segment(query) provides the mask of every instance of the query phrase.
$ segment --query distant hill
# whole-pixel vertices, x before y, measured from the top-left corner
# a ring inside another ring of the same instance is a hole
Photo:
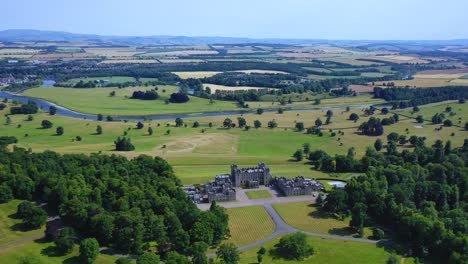
[[[9,29],[0,31],[0,42],[7,42],[30,41],[48,41],[63,42],[84,41],[82,40],[122,45],[190,45],[213,44],[246,44],[250,43],[267,44],[305,45],[320,44],[328,44],[349,45],[353,46],[379,43],[394,44],[439,45],[468,45],[468,39],[454,40],[384,40],[379,41],[371,40],[332,40],[310,39],[283,39],[277,38],[263,39],[247,38],[225,37],[215,37],[198,36],[194,37],[182,36],[107,36],[88,34],[81,34],[59,31],[49,31],[26,29]]]

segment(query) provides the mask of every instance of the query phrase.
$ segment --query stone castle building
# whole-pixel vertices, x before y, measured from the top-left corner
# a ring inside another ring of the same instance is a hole
[[[263,163],[258,163],[258,167],[240,168],[236,165],[231,165],[231,173],[230,177],[234,187],[257,188],[261,185],[269,186],[272,182],[272,177],[270,173],[270,169]]]
[[[323,191],[324,187],[322,183],[314,179],[306,178],[302,176],[300,176],[290,179],[283,177],[274,178],[274,182],[278,189],[286,196],[310,195],[314,192]]]

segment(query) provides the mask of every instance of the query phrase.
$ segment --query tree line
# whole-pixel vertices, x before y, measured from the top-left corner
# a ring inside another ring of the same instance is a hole
[[[409,140],[416,146],[412,152],[406,149],[400,152],[396,148],[395,139],[399,139],[398,135],[392,135],[387,146],[386,154],[375,150],[382,148],[382,142],[376,142],[375,147],[368,147],[364,156],[360,159],[356,159],[352,150],[346,155],[337,155],[333,157],[320,150],[311,152],[309,158],[316,169],[330,171],[366,173],[348,181],[344,189],[335,189],[328,194],[323,204],[323,209],[331,214],[352,215],[351,226],[361,230],[366,224],[374,222],[394,231],[398,239],[408,249],[406,253],[413,256],[424,258],[436,259],[442,263],[466,263],[468,256],[468,213],[466,208],[468,200],[468,138],[462,147],[453,149],[449,140],[444,144],[441,140],[437,140],[433,146],[426,146],[423,139],[416,136]]]

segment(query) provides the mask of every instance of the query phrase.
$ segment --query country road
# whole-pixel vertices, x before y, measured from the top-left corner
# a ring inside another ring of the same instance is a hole
[[[341,240],[360,242],[367,243],[371,243],[375,244],[380,241],[367,239],[342,236],[323,234],[300,230],[293,227],[287,224],[277,212],[273,207],[271,203],[265,203],[263,205],[267,212],[269,214],[275,225],[275,230],[272,234],[265,238],[259,241],[243,246],[239,247],[238,250],[241,251],[257,247],[275,239],[276,238],[283,235],[296,232],[300,232],[307,235],[325,238]],[[212,258],[216,256],[216,253],[208,254],[208,257]],[[223,206],[223,203],[218,205]]]

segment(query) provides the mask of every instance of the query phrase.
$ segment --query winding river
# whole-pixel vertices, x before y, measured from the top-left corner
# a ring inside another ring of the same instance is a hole
[[[70,117],[84,119],[97,120],[97,115],[81,113],[67,108],[46,100],[22,95],[3,91],[0,91],[0,98],[6,98],[9,100],[16,100],[26,104],[29,101],[36,103],[39,108],[46,111],[48,110],[50,106],[55,106],[57,109],[57,114]],[[186,118],[205,117],[214,116],[235,115],[252,113],[256,113],[256,110],[237,110],[233,111],[207,112],[197,113],[175,114],[132,116],[112,116],[114,120],[118,121],[127,120],[141,121],[146,120],[165,120],[179,118]],[[313,110],[336,110],[345,109],[342,107],[299,107],[297,108],[285,108],[284,111]],[[363,105],[349,106],[353,109],[361,109],[371,107],[370,103],[369,105]],[[276,112],[278,109],[264,109],[264,112]],[[380,107],[388,104],[379,104],[373,106]]]

